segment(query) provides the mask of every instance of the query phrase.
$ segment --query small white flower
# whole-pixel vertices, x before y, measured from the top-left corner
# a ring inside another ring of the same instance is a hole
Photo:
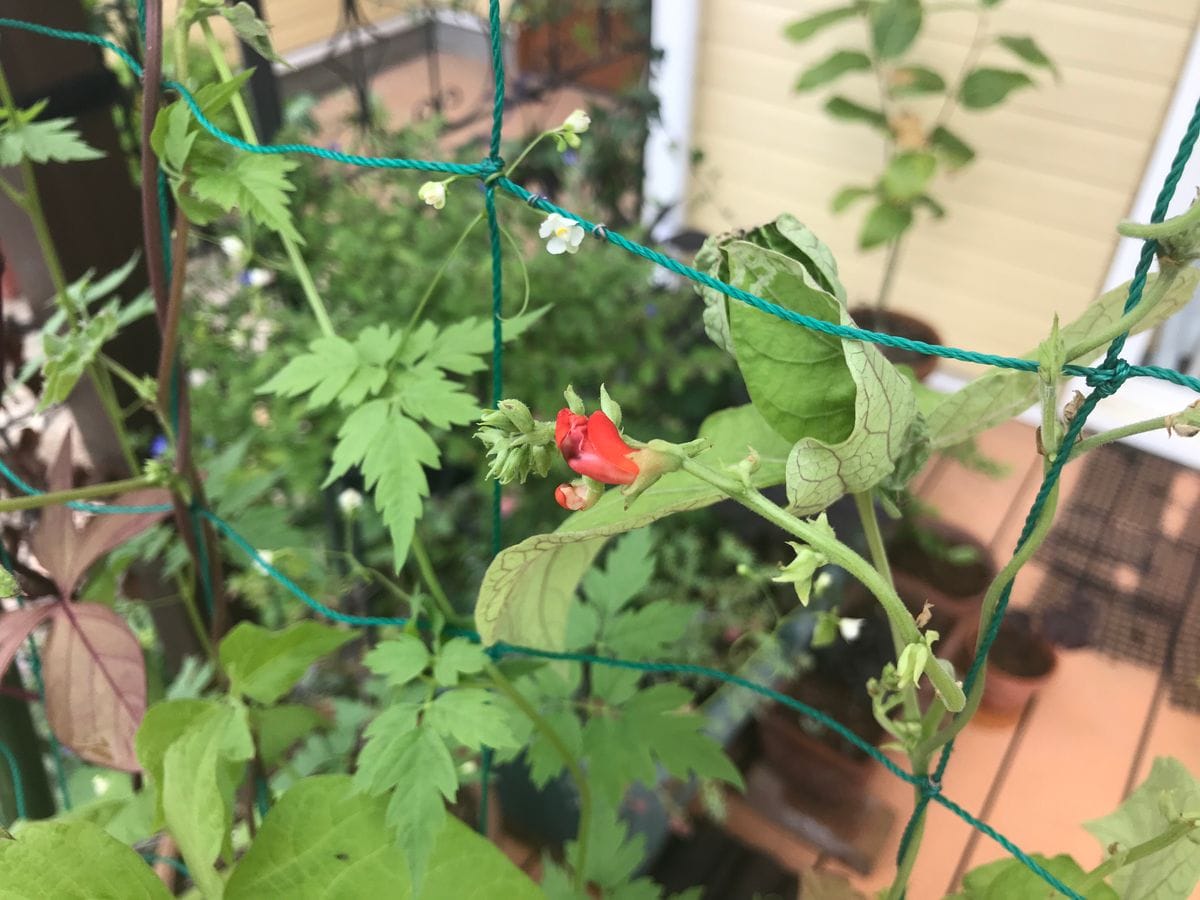
[[[254,567],[260,574],[267,576],[270,574],[266,566],[273,565],[274,555],[271,550],[255,550],[259,558],[253,561]]]
[[[347,488],[338,494],[337,503],[342,513],[347,516],[351,516],[362,506],[363,498],[360,492],[352,488]]]
[[[193,369],[188,371],[188,379],[189,385],[193,388],[199,388],[204,386],[211,379],[211,373],[205,370],[197,369]]]
[[[573,254],[577,252],[585,234],[583,228],[575,221],[556,213],[550,213],[539,228],[539,236],[547,241],[547,249],[550,254],[557,255],[564,253]]]
[[[270,285],[274,280],[274,273],[269,270],[262,268],[256,267],[246,270],[243,275],[242,280],[247,287],[260,288]]]
[[[221,250],[230,260],[240,264],[245,261],[245,257],[246,249],[243,241],[239,238],[235,236],[226,236],[219,239],[219,246]]]
[[[838,623],[838,627],[841,637],[847,642],[853,642],[859,638],[864,620],[861,618],[841,618]]]
[[[444,208],[446,200],[446,189],[444,181],[429,181],[422,184],[418,191],[418,197],[428,205],[439,210]]]
[[[576,134],[580,134],[584,133],[589,129],[591,122],[590,117],[584,109],[575,109],[564,121],[560,130]]]

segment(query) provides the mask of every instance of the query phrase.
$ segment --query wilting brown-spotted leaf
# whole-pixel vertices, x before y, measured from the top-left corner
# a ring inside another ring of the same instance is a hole
[[[53,505],[44,508],[39,521],[31,534],[30,545],[38,560],[51,576],[64,599],[70,597],[89,568],[105,554],[159,521],[167,512],[94,515],[81,527],[76,527],[73,510],[64,505]],[[71,432],[67,431],[46,479],[50,491],[69,490],[72,484]],[[124,494],[112,501],[115,505],[146,506],[170,503],[171,495],[165,489],[149,488]]]
[[[0,614],[0,677],[6,672],[20,646],[28,636],[45,618],[54,612],[55,603],[43,603],[38,605],[30,605],[20,609]]]
[[[53,607],[54,620],[43,658],[47,720],[59,740],[88,762],[133,773],[140,770],[134,750],[134,736],[146,710],[146,686],[144,660],[139,642],[122,618],[109,608],[95,604],[60,603]]]

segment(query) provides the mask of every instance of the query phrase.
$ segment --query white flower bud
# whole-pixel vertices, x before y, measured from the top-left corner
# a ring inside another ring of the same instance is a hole
[[[432,207],[439,210],[444,208],[446,200],[446,187],[444,182],[440,181],[429,181],[422,184],[418,191],[418,196],[423,202]]]
[[[363,503],[363,498],[360,492],[352,488],[347,488],[338,494],[337,501],[338,506],[345,517],[353,516],[361,507]]]

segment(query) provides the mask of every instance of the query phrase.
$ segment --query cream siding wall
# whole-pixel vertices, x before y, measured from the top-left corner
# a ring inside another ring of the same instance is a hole
[[[963,173],[941,179],[933,193],[950,211],[942,222],[921,221],[905,245],[892,301],[894,307],[919,312],[938,327],[946,343],[1011,355],[1029,350],[1045,335],[1054,312],[1070,318],[1096,295],[1112,254],[1116,223],[1127,213],[1195,27],[1200,0],[1007,0],[992,13],[992,32],[1033,35],[1062,70],[1061,84],[1044,77],[1040,89],[1021,92],[1000,109],[979,114],[958,110],[948,125],[976,148],[980,158]],[[790,210],[813,228],[836,252],[852,301],[868,301],[879,287],[883,252],[858,253],[855,237],[865,209],[860,205],[836,217],[828,208],[831,197],[842,184],[866,182],[879,172],[883,142],[864,126],[832,121],[820,109],[826,94],[795,95],[790,88],[800,71],[836,48],[863,41],[863,28],[850,22],[799,46],[782,39],[785,24],[834,3],[790,0],[704,0],[702,15],[693,143],[705,152],[705,163],[691,184],[689,223],[710,232],[757,224]],[[974,32],[974,13],[951,12],[931,17],[916,57],[948,74],[956,71]],[[875,99],[870,75],[855,75],[840,81],[838,91],[868,104]],[[981,64],[1011,65],[1002,49],[985,50]]]

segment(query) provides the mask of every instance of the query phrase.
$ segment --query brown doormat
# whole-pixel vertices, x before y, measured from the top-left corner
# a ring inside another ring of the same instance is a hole
[[[1112,444],[1087,456],[1080,482],[1036,558],[1048,573],[1030,610],[1051,639],[1065,647],[1090,647],[1110,656],[1164,671],[1169,682],[1171,702],[1200,712],[1200,542],[1199,472],[1129,447]]]

